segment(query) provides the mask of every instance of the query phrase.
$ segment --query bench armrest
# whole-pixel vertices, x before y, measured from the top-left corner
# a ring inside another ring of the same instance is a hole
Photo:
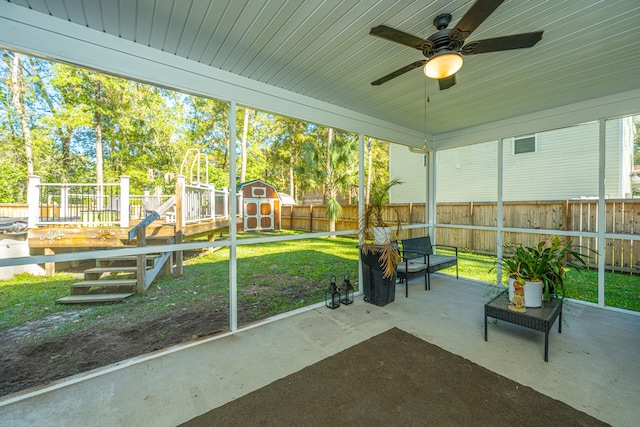
[[[454,246],[446,245],[432,245],[433,248],[445,248],[453,250],[455,250],[456,258],[458,255],[458,248]]]

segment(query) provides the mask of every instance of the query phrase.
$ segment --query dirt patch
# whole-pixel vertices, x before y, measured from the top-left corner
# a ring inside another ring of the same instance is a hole
[[[97,326],[80,332],[34,342],[31,338],[35,338],[65,322],[76,321],[82,316],[82,310],[55,315],[27,324],[0,331],[0,396],[6,395],[44,384],[73,375],[178,344],[191,341],[220,332],[228,330],[228,307],[213,309],[211,305],[197,304],[182,312],[171,312],[156,318],[108,328]],[[243,317],[239,312],[239,320]]]

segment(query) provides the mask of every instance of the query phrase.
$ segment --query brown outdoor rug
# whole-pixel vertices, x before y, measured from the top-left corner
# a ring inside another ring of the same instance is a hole
[[[332,426],[336,425],[387,426],[602,426],[608,425],[570,406],[513,381],[396,328],[393,328],[330,357],[187,422],[183,426]]]

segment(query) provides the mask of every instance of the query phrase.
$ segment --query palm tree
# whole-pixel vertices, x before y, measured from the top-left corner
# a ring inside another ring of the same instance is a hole
[[[348,186],[355,181],[357,170],[356,164],[357,146],[355,136],[338,134],[331,127],[326,130],[326,139],[317,137],[316,141],[307,140],[303,147],[308,183],[311,188],[322,188],[324,201],[329,219],[329,231],[335,231],[337,221],[341,214],[341,206],[338,200],[338,196],[348,190]]]

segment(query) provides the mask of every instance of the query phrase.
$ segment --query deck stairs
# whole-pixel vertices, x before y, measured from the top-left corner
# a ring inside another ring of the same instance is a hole
[[[117,257],[96,259],[96,266],[84,271],[84,280],[70,285],[72,295],[55,300],[59,304],[77,304],[110,303],[121,302],[136,294],[137,284],[137,256]],[[146,255],[146,265],[144,290],[146,290],[161,271],[163,266],[170,255],[170,251],[165,253],[150,254]]]

